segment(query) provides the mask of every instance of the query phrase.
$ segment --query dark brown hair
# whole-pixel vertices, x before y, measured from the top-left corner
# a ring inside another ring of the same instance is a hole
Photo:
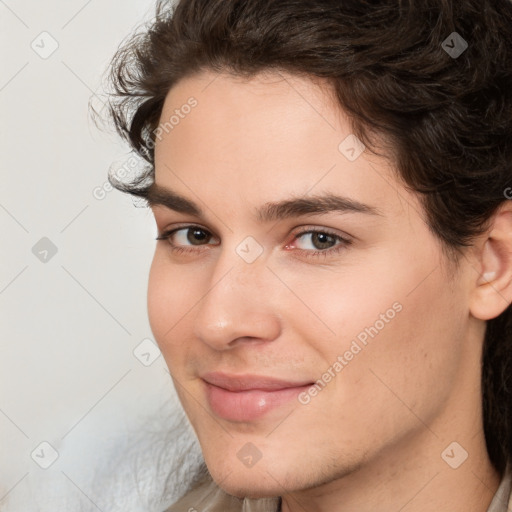
[[[398,178],[421,199],[430,228],[450,254],[459,256],[484,229],[512,186],[512,2],[505,0],[180,0],[175,6],[159,0],[155,18],[144,30],[133,35],[117,52],[112,62],[110,80],[113,87],[109,112],[117,130],[148,163],[147,173],[138,181],[112,184],[121,190],[143,197],[147,178],[153,176],[155,134],[166,95],[179,80],[207,69],[247,78],[264,71],[283,71],[327,82],[340,107],[350,115],[355,135],[376,153],[379,139],[393,158]],[[484,432],[490,459],[502,476],[508,459],[512,458],[512,306],[487,324],[482,361]],[[463,53],[453,54],[454,47]]]

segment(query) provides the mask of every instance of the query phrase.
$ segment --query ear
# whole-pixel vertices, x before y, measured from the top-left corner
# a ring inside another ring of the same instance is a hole
[[[482,320],[489,320],[500,315],[512,302],[512,200],[507,200],[499,208],[492,218],[488,229],[478,245],[478,259],[479,273],[476,277],[469,304],[471,314],[475,317]]]

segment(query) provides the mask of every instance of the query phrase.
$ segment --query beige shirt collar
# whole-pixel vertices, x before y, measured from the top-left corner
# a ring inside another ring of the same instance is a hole
[[[490,505],[487,512],[508,512],[512,511],[512,461],[508,461],[506,468],[505,473]]]
[[[164,512],[279,512],[281,498],[263,499],[240,499],[232,496],[224,492],[209,478],[201,483]],[[509,461],[502,479],[487,512],[512,512],[512,463]]]

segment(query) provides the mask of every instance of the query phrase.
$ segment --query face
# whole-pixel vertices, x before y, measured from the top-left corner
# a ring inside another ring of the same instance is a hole
[[[180,399],[199,440],[210,474],[225,491],[238,496],[276,496],[288,491],[317,488],[379,461],[399,467],[413,443],[425,450],[426,425],[441,419],[447,405],[460,396],[457,377],[472,360],[466,342],[469,330],[465,270],[450,274],[440,244],[427,227],[419,200],[398,181],[390,163],[355,144],[350,123],[323,88],[309,80],[287,75],[260,75],[248,81],[206,72],[180,81],[167,95],[155,148],[155,182],[160,190],[152,204],[159,235],[149,280],[148,307],[152,330],[166,361]],[[452,439],[429,437],[440,453]]]

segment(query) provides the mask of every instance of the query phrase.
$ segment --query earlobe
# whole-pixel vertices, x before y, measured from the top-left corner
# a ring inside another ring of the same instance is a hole
[[[495,214],[484,239],[478,262],[480,270],[471,293],[470,306],[470,311],[473,316],[482,320],[489,320],[498,316],[512,303],[512,201],[506,201]]]

